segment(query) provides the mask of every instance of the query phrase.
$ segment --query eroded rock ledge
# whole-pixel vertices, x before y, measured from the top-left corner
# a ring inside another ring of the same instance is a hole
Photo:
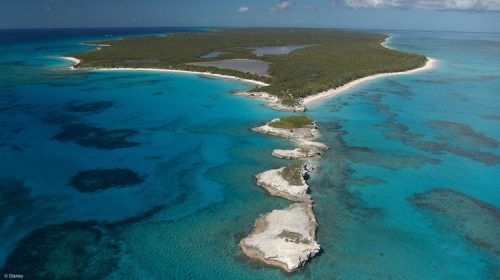
[[[294,160],[317,159],[321,158],[325,154],[329,147],[323,143],[310,141],[301,139],[297,139],[296,142],[298,147],[292,150],[287,150],[277,149],[273,150],[271,155],[275,157],[280,158]]]
[[[305,112],[306,108],[304,104],[302,99],[294,100],[293,104],[285,104],[285,102],[276,96],[270,94],[265,92],[239,92],[232,95],[237,96],[241,96],[260,99],[265,101],[264,106],[278,111],[295,112],[299,113],[301,112]]]
[[[307,172],[302,166],[289,166],[287,167],[283,167],[266,171],[256,175],[257,184],[267,190],[271,195],[280,197],[294,201],[305,202],[311,203],[311,198],[309,194],[309,188],[303,176],[307,174]]]
[[[320,246],[315,240],[317,225],[312,209],[312,205],[307,203],[296,203],[283,210],[274,210],[271,212],[263,215],[256,221],[254,229],[249,236],[241,240],[240,245],[244,253],[251,258],[259,260],[270,265],[279,267],[288,272],[292,272],[302,267],[308,260],[316,255],[320,250]]]

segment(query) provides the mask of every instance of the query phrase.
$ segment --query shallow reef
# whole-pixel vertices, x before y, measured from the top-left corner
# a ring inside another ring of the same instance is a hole
[[[500,143],[495,139],[481,132],[478,132],[472,129],[471,127],[464,124],[448,121],[433,121],[428,123],[429,127],[433,128],[439,131],[446,132],[446,133],[438,136],[437,139],[448,142],[460,144],[462,146],[470,145],[483,147],[486,148],[494,148],[498,147]]]
[[[137,185],[143,183],[146,176],[142,176],[132,170],[120,168],[116,168],[114,169],[98,169],[82,171],[71,177],[69,184],[79,191],[82,192],[91,193],[100,191],[111,188],[122,188]]]
[[[19,215],[24,214],[33,208],[33,200],[31,197],[31,190],[25,187],[24,182],[13,177],[0,177],[0,225],[4,224],[10,216]]]
[[[137,134],[138,132],[132,129],[125,129],[109,130],[85,124],[81,123],[75,124],[63,125],[63,131],[55,135],[54,139],[61,141],[71,141],[83,146],[109,150],[114,149],[134,147],[140,145],[140,143],[128,141],[127,139]]]
[[[441,214],[450,219],[456,230],[478,247],[493,253],[500,257],[500,211],[494,206],[485,203],[474,198],[450,189],[439,188],[427,192],[413,195],[408,199],[411,203],[419,208],[426,209]]]
[[[63,112],[59,110],[50,110],[45,117],[44,117],[39,120],[45,123],[59,125],[68,125],[79,122],[81,118],[80,116],[75,115]]]
[[[449,153],[458,156],[468,158],[475,161],[481,162],[486,165],[496,165],[500,164],[500,156],[485,149],[493,149],[498,147],[500,142],[492,137],[480,132],[473,130],[470,126],[460,123],[442,120],[433,121],[426,123],[427,127],[437,133],[431,141],[423,139],[423,135],[411,132],[411,129],[405,125],[397,122],[397,114],[391,111],[388,106],[378,104],[371,106],[385,117],[386,123],[378,126],[385,129],[385,137],[389,140],[400,140],[405,144],[430,153],[439,154]]]
[[[9,256],[5,265],[1,270],[13,273],[22,273],[25,279],[100,279],[104,278],[114,271],[118,265],[120,251],[120,247],[110,236],[108,228],[92,222],[70,222],[62,224],[47,226],[36,230],[21,240],[16,248]]]
[[[97,113],[102,112],[107,109],[113,106],[114,106],[114,102],[110,101],[95,101],[97,102],[79,103],[73,102],[69,102],[66,106],[66,111],[78,113],[83,113],[90,112]]]
[[[484,119],[492,120],[496,121],[500,121],[500,115],[481,115],[480,117]]]

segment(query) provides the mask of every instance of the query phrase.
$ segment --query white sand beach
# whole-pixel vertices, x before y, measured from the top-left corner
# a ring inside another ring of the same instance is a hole
[[[207,72],[201,72],[182,70],[167,69],[155,68],[98,68],[89,70],[96,71],[134,71],[157,72],[175,73],[188,74],[192,74],[218,78],[235,80],[243,82],[260,86],[268,86],[268,84],[260,81],[253,80],[241,78],[233,76],[218,74]],[[80,63],[80,60],[73,57],[64,56],[59,58],[68,60],[74,62],[74,65]],[[70,69],[75,69],[72,65]],[[87,70],[89,69],[84,69]]]
[[[78,59],[73,57],[63,56],[59,58],[62,58],[60,59],[68,60],[74,63],[74,65],[79,64],[81,61]]]
[[[437,62],[435,59],[429,58],[428,59],[425,65],[419,68],[414,69],[406,71],[389,73],[385,73],[377,74],[359,79],[353,81],[337,88],[328,90],[317,94],[306,97],[303,101],[306,106],[319,102],[324,100],[338,95],[363,83],[374,80],[387,77],[394,76],[414,74],[420,72],[427,71],[432,69],[436,66]]]

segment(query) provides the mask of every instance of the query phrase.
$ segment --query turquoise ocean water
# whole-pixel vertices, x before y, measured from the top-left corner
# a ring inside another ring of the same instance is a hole
[[[465,237],[461,228],[432,212],[416,208],[408,200],[412,195],[438,188],[449,188],[498,208],[500,204],[500,122],[500,35],[478,33],[390,32],[389,47],[424,54],[438,60],[437,67],[429,72],[383,79],[366,83],[324,103],[314,105],[306,114],[319,122],[322,135],[320,140],[333,148],[321,161],[321,172],[310,180],[319,227],[318,240],[324,250],[304,270],[291,275],[247,260],[238,248],[238,242],[249,233],[260,214],[288,206],[290,202],[268,195],[255,185],[253,175],[289,163],[269,156],[273,149],[293,146],[285,140],[253,134],[248,129],[265,121],[287,114],[265,109],[259,101],[230,96],[232,92],[250,89],[248,84],[193,75],[137,72],[89,72],[68,70],[69,62],[55,57],[92,48],[78,42],[101,39],[117,30],[84,33],[80,31],[41,38],[25,35],[26,40],[12,40],[12,34],[2,35],[0,63],[0,226],[0,272],[25,274],[25,278],[180,279],[494,279],[500,275],[497,255],[477,247]],[[117,168],[129,170],[142,177],[141,183],[84,193],[70,184],[73,176],[89,170],[112,170]],[[180,30],[129,30],[118,35],[173,32]],[[125,131],[129,138],[112,137]],[[92,131],[87,135],[81,136],[82,127]]]

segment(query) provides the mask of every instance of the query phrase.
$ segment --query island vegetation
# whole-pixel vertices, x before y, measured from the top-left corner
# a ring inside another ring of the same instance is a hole
[[[280,120],[269,122],[269,126],[276,128],[290,129],[299,128],[303,128],[314,124],[314,121],[308,117],[304,116],[292,116],[288,117],[284,117],[279,119]]]
[[[304,182],[302,171],[303,169],[302,165],[291,165],[283,168],[283,169],[280,173],[281,176],[291,185],[293,185],[298,186],[303,184]]]
[[[186,33],[178,33],[167,36],[153,36],[125,38],[118,40],[97,42],[102,45],[110,45],[85,53],[71,54],[81,61],[75,68],[154,68],[183,70],[215,73],[262,81],[269,85],[253,91],[265,91],[280,98],[284,104],[294,105],[297,99],[338,87],[354,80],[374,74],[405,71],[425,65],[427,57],[417,54],[402,52],[385,48],[380,44],[388,37],[381,34],[321,29],[267,29],[225,29],[212,32]],[[261,75],[214,67],[197,66],[189,63],[207,61],[216,61],[236,58],[259,60],[270,63],[267,75]],[[288,46],[290,45],[307,45],[307,47],[295,50],[288,54],[258,56],[254,53],[255,47]],[[205,56],[216,51],[218,56]]]

